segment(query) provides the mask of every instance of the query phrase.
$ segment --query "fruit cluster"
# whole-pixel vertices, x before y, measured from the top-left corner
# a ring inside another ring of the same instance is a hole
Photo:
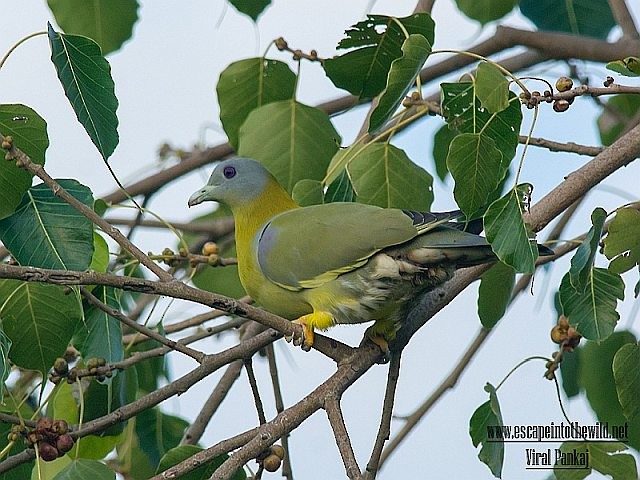
[[[272,445],[270,448],[262,452],[256,459],[257,463],[269,472],[273,472],[277,471],[281,467],[281,463],[285,456],[285,451],[283,447],[279,445]]]
[[[54,420],[49,417],[45,416],[38,419],[35,426],[32,430],[28,430],[22,425],[14,425],[8,435],[8,440],[14,442],[23,437],[28,445],[33,448],[37,448],[38,456],[44,461],[52,461],[62,456],[72,449],[74,445],[74,440],[68,432],[68,425],[66,421],[60,419]]]

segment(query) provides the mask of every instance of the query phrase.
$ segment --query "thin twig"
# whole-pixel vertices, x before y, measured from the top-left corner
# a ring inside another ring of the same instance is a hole
[[[257,413],[260,424],[262,425],[266,423],[266,418],[263,403],[260,396],[251,356],[244,359],[244,364],[252,392]]]
[[[273,345],[272,343],[266,347],[266,351],[273,390],[276,410],[278,414],[284,411],[284,403],[280,384],[275,352]],[[293,480],[293,475],[290,456],[289,443],[289,434],[284,434],[281,439],[282,446],[285,452],[285,456],[283,460],[282,472],[282,476],[289,480]]]
[[[206,222],[199,221],[195,221],[187,223],[179,222],[163,222],[153,219],[143,219],[137,223],[140,227],[156,229],[169,229],[168,224],[177,230],[196,233],[206,234],[213,238],[228,235],[234,231],[234,222],[231,216],[217,219],[212,219]],[[110,224],[115,225],[131,226],[135,223],[135,219],[130,219],[119,217],[107,217],[106,219]]]
[[[170,334],[182,331],[186,329],[199,326],[208,321],[227,315],[227,312],[216,310],[212,310],[202,313],[181,321],[165,325],[164,330],[165,334]],[[150,339],[139,333],[123,335],[123,343],[134,345]],[[238,327],[244,323],[245,319],[239,318],[224,324],[226,326],[224,330]],[[252,299],[246,295],[238,300],[248,304],[252,304]],[[128,315],[132,318],[131,314]],[[218,333],[222,331],[221,329]]]
[[[239,377],[242,369],[243,364],[243,360],[236,360],[228,365],[224,373],[194,420],[185,431],[180,445],[196,445],[200,440],[207,426],[227,395],[231,387]]]
[[[78,200],[69,193],[45,171],[43,167],[35,163],[22,151],[12,145],[7,154],[11,156],[18,164],[43,181],[51,190],[53,194],[61,198],[100,228],[105,233],[115,240],[120,246],[150,270],[162,281],[172,281],[173,277],[154,262],[136,246],[127,239],[119,230],[108,223],[91,208]],[[4,142],[5,138],[0,132],[0,142]]]
[[[344,420],[339,400],[335,395],[330,395],[325,402],[325,410],[334,435],[335,440],[341,455],[347,476],[350,480],[358,480],[362,478],[359,465],[358,465]]]
[[[380,460],[384,445],[390,436],[390,429],[393,412],[395,394],[399,377],[402,350],[396,350],[391,352],[391,357],[383,406],[380,424],[378,432],[371,455],[362,478],[366,480],[371,480],[375,479],[380,465]]]
[[[118,310],[109,306],[101,301],[86,288],[81,287],[80,291],[87,301],[101,310],[130,328],[141,333],[165,346],[182,353],[194,359],[201,364],[206,355],[202,352],[193,349],[173,340],[169,339],[149,328],[141,325],[129,318]]]
[[[537,137],[531,137],[528,142],[530,146],[542,147],[554,152],[560,152],[575,153],[580,155],[595,156],[602,152],[605,147],[597,147],[578,144],[571,142],[564,143]],[[525,135],[519,135],[519,143],[523,144],[527,143],[527,138]]]

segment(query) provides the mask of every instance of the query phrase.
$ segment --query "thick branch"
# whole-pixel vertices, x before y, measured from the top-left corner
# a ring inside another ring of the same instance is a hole
[[[149,294],[162,295],[194,302],[233,314],[248,318],[280,332],[285,335],[292,335],[299,326],[266,311],[224,296],[191,287],[175,279],[170,282],[159,282],[133,277],[112,275],[89,271],[85,272],[80,272],[61,270],[53,270],[0,264],[0,278],[7,278],[19,280],[64,285],[104,285],[131,291],[137,291]],[[322,335],[316,335],[314,344],[314,348],[337,362],[351,355],[353,348],[335,340]]]

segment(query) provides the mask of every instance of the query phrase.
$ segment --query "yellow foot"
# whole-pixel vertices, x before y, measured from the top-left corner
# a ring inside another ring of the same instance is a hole
[[[300,317],[292,322],[302,326],[303,332],[302,338],[296,336],[295,334],[289,338],[285,337],[285,340],[289,341],[293,340],[293,344],[296,346],[301,346],[303,350],[308,351],[312,348],[314,341],[314,326],[323,329],[334,324],[334,320],[332,315],[326,312],[318,311]]]

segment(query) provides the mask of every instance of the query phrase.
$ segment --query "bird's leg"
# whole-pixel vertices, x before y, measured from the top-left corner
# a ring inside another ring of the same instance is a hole
[[[386,320],[377,321],[365,331],[365,338],[378,345],[384,356],[382,363],[387,363],[390,359],[390,355],[389,340],[395,339],[396,327],[394,322]]]
[[[293,340],[295,345],[297,346],[301,344],[303,350],[308,351],[310,350],[314,342],[314,327],[322,329],[327,328],[335,323],[333,316],[330,313],[322,311],[314,311],[314,312],[300,317],[292,322],[302,326],[303,332],[303,337],[301,341],[294,336]]]

